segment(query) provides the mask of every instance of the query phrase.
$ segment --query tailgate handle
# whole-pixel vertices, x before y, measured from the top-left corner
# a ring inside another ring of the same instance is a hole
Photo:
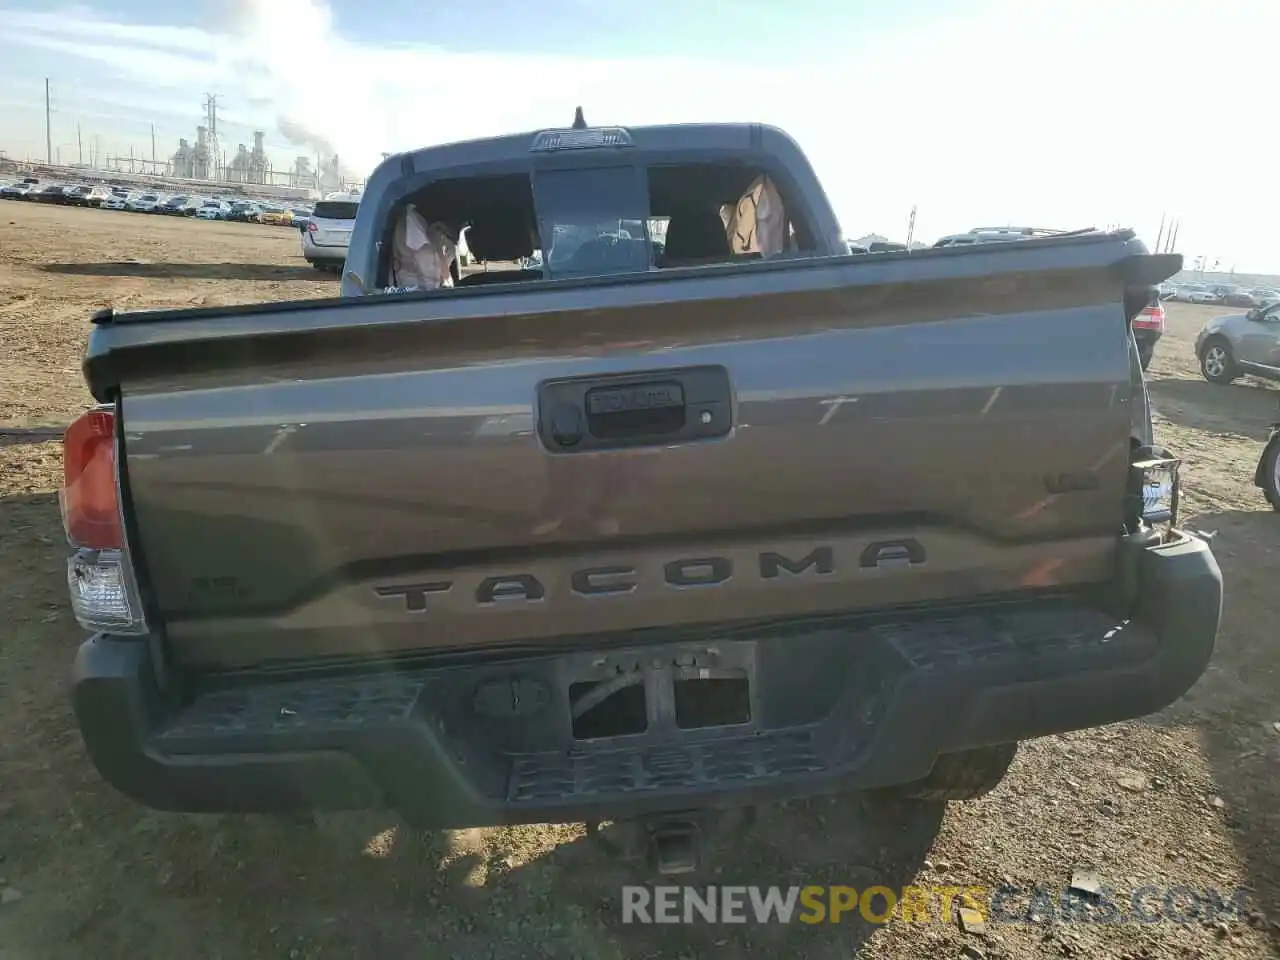
[[[694,367],[659,371],[547,381],[538,386],[539,432],[546,448],[558,452],[574,452],[630,446],[676,443],[725,436],[731,429],[730,385],[727,371],[721,367]]]

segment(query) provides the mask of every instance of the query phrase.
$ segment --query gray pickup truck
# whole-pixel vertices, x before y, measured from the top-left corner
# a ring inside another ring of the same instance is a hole
[[[662,870],[687,869],[709,818],[779,799],[858,790],[881,797],[968,798],[993,788],[1024,739],[1146,715],[1180,697],[1204,671],[1219,625],[1223,584],[1207,542],[1177,528],[1178,460],[1155,445],[1130,323],[1180,259],[1149,254],[1130,232],[1088,232],[1008,243],[852,256],[810,164],[788,136],[758,124],[553,130],[425,149],[386,160],[373,175],[358,213],[338,299],[95,316],[83,371],[99,406],[67,429],[64,504],[73,605],[90,638],[74,664],[73,704],[90,757],[106,780],[142,803],[165,810],[274,812],[383,807],[425,827],[610,820],[640,826]],[[390,238],[408,205],[466,238],[487,269],[432,290],[391,294]],[[769,243],[740,229],[770,184]],[[564,257],[534,256],[562,237],[577,238]]]

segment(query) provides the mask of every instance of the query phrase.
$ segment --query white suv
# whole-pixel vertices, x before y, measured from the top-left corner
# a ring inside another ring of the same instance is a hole
[[[220,220],[224,219],[229,208],[223,201],[209,199],[202,202],[196,211],[195,216],[200,219],[211,220]]]
[[[317,203],[302,236],[302,252],[305,259],[318,270],[330,269],[336,272],[340,271],[346,259],[351,234],[358,207],[359,197],[346,194],[332,194]]]

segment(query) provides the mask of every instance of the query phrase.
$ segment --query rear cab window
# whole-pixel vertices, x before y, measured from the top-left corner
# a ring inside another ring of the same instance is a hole
[[[317,219],[354,220],[358,207],[358,203],[350,201],[319,201],[316,205],[312,216]]]
[[[455,241],[464,234],[471,256],[485,265],[455,279],[458,286],[629,273],[715,263],[733,263],[789,252],[806,252],[815,249],[812,226],[803,221],[801,208],[788,202],[786,191],[763,169],[730,157],[722,162],[603,162],[577,166],[561,163],[518,173],[437,180],[403,199],[387,220],[377,287],[400,289],[389,251],[398,225],[410,205],[426,221],[439,225]],[[327,203],[318,204],[314,216],[324,218]]]

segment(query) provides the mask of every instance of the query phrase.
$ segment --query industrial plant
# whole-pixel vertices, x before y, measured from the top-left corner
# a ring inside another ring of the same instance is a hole
[[[304,193],[320,196],[355,186],[357,182],[344,176],[337,154],[298,155],[290,168],[275,170],[264,146],[265,131],[253,131],[253,146],[238,143],[233,153],[225,150],[218,132],[218,101],[215,95],[207,94],[203,105],[204,121],[197,126],[194,143],[187,138],[180,138],[176,149],[166,160],[156,157],[153,136],[152,159],[133,156],[105,156],[104,169],[114,172],[224,184],[244,184]]]

